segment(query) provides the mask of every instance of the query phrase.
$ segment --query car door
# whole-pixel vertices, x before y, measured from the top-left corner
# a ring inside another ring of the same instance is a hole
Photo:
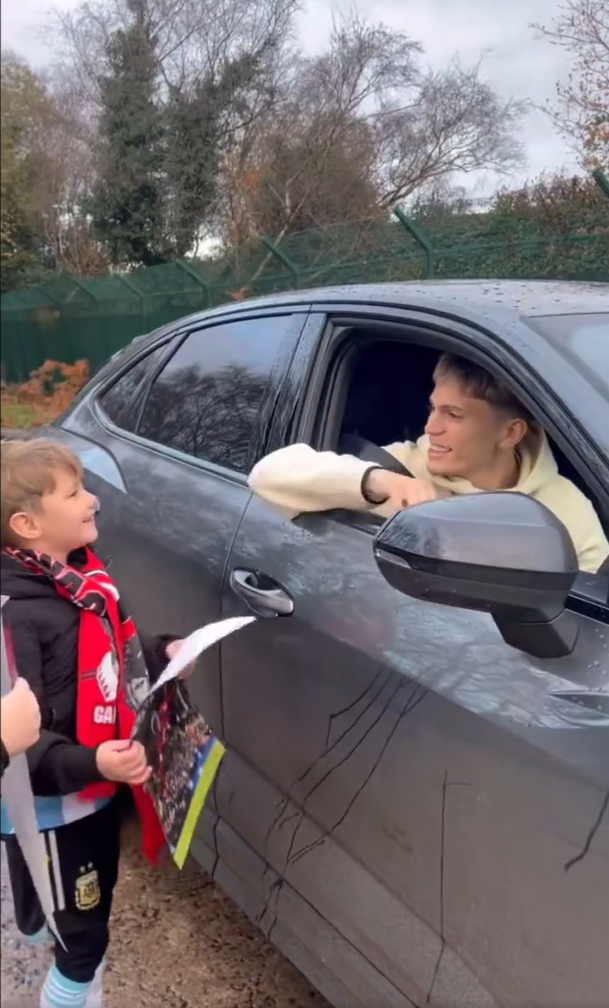
[[[100,550],[112,563],[111,569],[142,630],[150,634],[169,632],[182,636],[220,616],[222,580],[228,553],[249,495],[245,475],[257,454],[264,451],[265,410],[272,408],[275,384],[283,380],[306,315],[283,312],[240,317],[187,328],[142,356],[118,376],[114,373],[65,420],[63,430],[87,437],[74,443],[85,465],[87,482],[100,498]],[[205,656],[203,673],[193,679],[192,694],[214,726],[221,730],[218,649]]]
[[[571,657],[540,661],[506,645],[489,615],[414,600],[389,587],[374,564],[371,540],[382,522],[373,516],[342,513],[306,515],[290,520],[255,497],[249,503],[232,546],[224,592],[223,616],[245,612],[242,589],[262,614],[261,601],[291,616],[261,620],[222,646],[223,733],[230,751],[217,790],[218,851],[231,876],[247,884],[232,888],[248,911],[336,1005],[519,1008],[595,1008],[607,1002],[609,921],[608,730],[605,706],[573,703],[577,689],[600,687],[609,667],[607,590],[583,579],[596,602],[573,596],[572,607],[581,626],[576,649]]]

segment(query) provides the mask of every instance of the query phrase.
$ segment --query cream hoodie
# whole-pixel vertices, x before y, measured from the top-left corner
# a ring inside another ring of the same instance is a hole
[[[296,444],[277,450],[261,460],[250,473],[249,482],[251,489],[267,501],[289,512],[292,517],[303,512],[319,512],[334,509],[371,510],[388,518],[394,509],[388,503],[374,508],[362,497],[361,486],[364,474],[373,464],[352,456],[316,451],[305,444]],[[511,489],[532,496],[550,509],[569,531],[577,552],[580,570],[595,573],[609,554],[609,545],[592,504],[572,482],[559,474],[556,462],[546,437],[542,435],[525,442],[521,450],[521,468],[517,484]],[[394,443],[385,449],[408,468],[413,476],[430,480],[439,488],[454,494],[467,494],[481,491],[465,479],[431,476],[426,467],[428,438],[424,435],[416,442]]]

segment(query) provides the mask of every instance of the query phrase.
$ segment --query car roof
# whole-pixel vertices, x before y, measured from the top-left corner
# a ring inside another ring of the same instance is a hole
[[[491,316],[512,322],[517,318],[571,314],[609,312],[609,284],[588,282],[507,280],[457,280],[433,281],[369,284],[355,284],[283,292],[244,301],[226,303],[179,320],[180,325],[254,310],[338,303],[359,303],[387,305],[425,310],[440,309],[480,321]]]

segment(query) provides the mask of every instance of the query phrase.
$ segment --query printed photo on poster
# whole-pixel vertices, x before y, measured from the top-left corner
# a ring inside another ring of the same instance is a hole
[[[190,699],[186,688],[180,680],[173,680],[151,697],[138,716],[136,736],[146,748],[149,763],[153,771],[151,779],[147,786],[153,800],[171,853],[179,867],[183,866],[190,847],[196,823],[225,751],[223,745],[215,736]]]

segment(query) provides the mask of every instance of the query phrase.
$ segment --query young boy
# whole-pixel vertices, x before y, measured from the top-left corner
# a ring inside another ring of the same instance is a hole
[[[118,871],[120,826],[114,795],[119,784],[131,786],[144,828],[144,849],[153,859],[163,842],[152,803],[143,788],[150,774],[143,745],[129,739],[134,720],[133,710],[149,679],[157,677],[177,645],[174,637],[139,642],[132,622],[124,615],[115,586],[89,549],[96,539],[97,500],[83,487],[80,460],[67,448],[46,439],[2,443],[1,458],[1,549],[2,593],[10,597],[3,609],[5,632],[19,674],[28,680],[41,706],[42,732],[28,755],[39,826],[45,838],[58,929],[67,947],[55,944],[55,961],[44,983],[40,1008],[79,1008],[101,1002],[101,970],[109,938],[108,923]],[[2,833],[6,845],[18,927],[32,936],[44,923],[27,868],[3,810]]]

